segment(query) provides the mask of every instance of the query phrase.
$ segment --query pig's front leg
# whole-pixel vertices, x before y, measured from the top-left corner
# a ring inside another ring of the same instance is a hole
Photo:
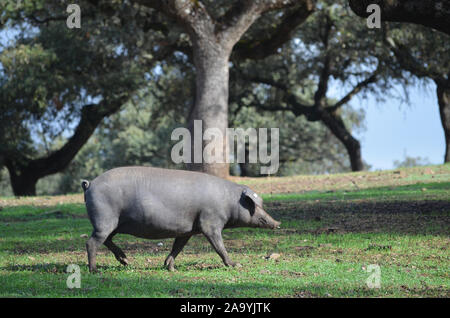
[[[186,236],[184,237],[177,237],[174,242],[172,249],[170,253],[167,257],[164,264],[167,268],[170,271],[174,271],[174,261],[178,254],[179,254],[190,238],[192,236]]]
[[[226,266],[236,266],[236,263],[232,261],[229,257],[224,245],[222,235],[220,230],[216,229],[213,229],[209,230],[204,230],[203,233],[214,248],[217,253],[219,254],[223,261]]]

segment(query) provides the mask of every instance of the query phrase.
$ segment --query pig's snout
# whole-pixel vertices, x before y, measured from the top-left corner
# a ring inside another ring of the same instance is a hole
[[[265,214],[265,215],[259,217],[259,226],[265,228],[275,229],[280,228],[280,226],[281,222],[274,220],[271,216],[266,213]]]

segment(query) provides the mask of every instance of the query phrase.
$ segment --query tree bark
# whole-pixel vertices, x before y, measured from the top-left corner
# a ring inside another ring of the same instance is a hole
[[[211,128],[218,129],[222,135],[222,139],[202,140],[202,149],[196,149],[192,146],[192,154],[194,158],[194,151],[202,151],[202,164],[193,162],[190,169],[204,172],[224,178],[229,177],[229,165],[226,161],[228,153],[228,144],[226,136],[226,129],[228,125],[228,101],[229,67],[228,63],[230,52],[219,44],[212,41],[206,41],[198,40],[193,43],[194,62],[196,69],[196,93],[194,109],[190,120],[189,127],[192,138],[194,135],[194,120],[202,120],[202,137],[205,130]],[[211,153],[203,152],[206,146],[214,148],[219,154],[214,153],[216,159],[221,158],[219,163],[212,162]]]
[[[320,116],[322,121],[338,139],[342,142],[346,149],[348,153],[350,159],[351,167],[352,171],[360,171],[364,170],[364,167],[362,159],[360,142],[355,138],[352,135],[347,129],[342,119],[333,112],[330,112],[324,109],[320,110]]]
[[[444,159],[444,163],[450,162],[450,80],[445,82],[441,82],[437,83],[437,93],[440,115],[441,121],[444,131],[446,148],[445,153]]]
[[[249,145],[250,144],[246,143],[244,148],[244,152],[245,156],[244,155],[245,161],[246,162],[239,163],[240,171],[240,176],[243,177],[247,177],[251,176],[251,171],[249,168]]]

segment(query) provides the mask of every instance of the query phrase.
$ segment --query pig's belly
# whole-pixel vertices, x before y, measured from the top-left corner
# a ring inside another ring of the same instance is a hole
[[[116,230],[117,233],[129,234],[138,237],[149,239],[157,239],[172,238],[181,236],[197,234],[200,233],[194,222],[189,221],[182,218],[175,218],[175,217],[163,219],[159,217],[148,217],[139,220],[131,219],[126,219],[121,222],[119,220],[119,225]]]
[[[122,225],[120,225],[116,230],[117,233],[129,234],[138,237],[148,239],[160,239],[173,238],[181,236],[192,235],[200,233],[200,232],[188,227],[182,228],[170,228],[144,224],[140,223],[129,222]]]

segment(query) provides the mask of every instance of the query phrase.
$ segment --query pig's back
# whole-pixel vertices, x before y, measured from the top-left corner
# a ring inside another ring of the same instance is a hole
[[[216,196],[220,196],[224,194],[226,189],[236,185],[231,182],[208,174],[190,171],[148,167],[132,166],[116,168],[107,171],[92,181],[90,185],[104,188],[107,191],[114,192],[114,196],[120,196],[122,200],[133,199],[137,199],[153,194],[165,200],[176,199],[172,201],[181,201],[190,202],[194,199],[196,201],[203,201],[205,196],[209,196],[208,200],[214,200]]]

